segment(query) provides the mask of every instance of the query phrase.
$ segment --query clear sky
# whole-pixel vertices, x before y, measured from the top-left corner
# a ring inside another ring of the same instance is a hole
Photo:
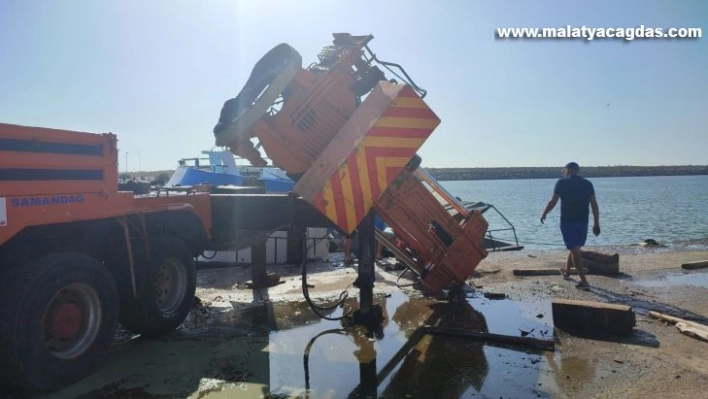
[[[320,48],[331,43],[332,32],[375,35],[370,46],[380,59],[402,64],[417,83],[429,91],[425,100],[443,121],[419,151],[425,167],[557,166],[574,159],[583,166],[626,165],[708,165],[708,1],[599,0],[595,1],[350,1],[305,1],[55,0],[0,0],[0,122],[118,134],[122,164],[127,150],[130,171],[175,168],[179,158],[193,157],[214,146],[212,130],[224,101],[238,94],[256,61],[275,45],[285,41],[300,52],[305,66],[315,61]],[[595,27],[702,27],[704,38],[691,40],[519,40],[495,40],[496,27],[562,27],[567,25]]]

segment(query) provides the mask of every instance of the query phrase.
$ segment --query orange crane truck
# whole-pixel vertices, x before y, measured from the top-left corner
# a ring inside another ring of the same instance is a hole
[[[263,151],[296,181],[293,194],[231,194],[197,190],[188,194],[139,196],[118,190],[117,141],[115,134],[96,134],[4,124],[0,124],[0,360],[0,379],[37,390],[52,390],[69,384],[90,373],[110,343],[119,323],[128,330],[145,335],[157,335],[178,327],[189,311],[195,293],[195,258],[205,250],[244,248],[264,239],[264,232],[305,227],[335,227],[348,234],[358,230],[360,246],[357,286],[361,289],[359,324],[375,324],[381,312],[372,302],[375,239],[379,239],[415,272],[427,293],[437,293],[449,285],[463,283],[487,254],[482,242],[488,224],[478,211],[468,210],[421,168],[417,151],[441,121],[422,99],[427,93],[413,82],[399,65],[379,60],[367,46],[373,36],[334,35],[333,44],[322,49],[318,62],[303,69],[300,54],[287,44],[278,45],[257,63],[239,96],[225,102],[214,132],[216,144],[250,160],[253,165],[264,165]],[[373,228],[375,214],[388,224],[397,237],[395,241]],[[379,64],[403,82],[387,78]]]
[[[211,228],[210,202],[209,193],[137,199],[134,192],[118,192],[117,141],[114,134],[97,134],[5,124],[0,124],[0,315],[0,377],[13,384],[40,390],[50,390],[72,383],[89,372],[112,341],[119,322],[126,328],[136,333],[155,335],[174,329],[181,324],[191,307],[196,286],[195,259],[207,245]]]
[[[183,322],[192,305],[196,286],[195,258],[206,250],[244,248],[267,236],[263,233],[292,225],[318,227],[331,225],[320,213],[308,204],[289,195],[191,193],[141,196],[118,190],[117,139],[114,134],[97,134],[0,123],[0,298],[0,379],[10,384],[41,391],[58,389],[88,375],[111,343],[119,323],[131,332],[153,336],[175,329]]]
[[[255,165],[264,164],[260,148],[279,167],[285,170],[296,182],[294,192],[319,210],[344,232],[350,234],[355,230],[366,238],[374,219],[365,222],[367,227],[359,226],[372,212],[389,225],[398,239],[398,246],[381,233],[376,236],[419,276],[425,292],[437,293],[450,284],[464,282],[487,254],[482,241],[488,225],[479,211],[468,210],[419,166],[421,159],[416,153],[441,121],[424,100],[426,91],[417,86],[400,65],[379,60],[369,47],[372,35],[356,36],[346,33],[335,33],[332,44],[324,47],[318,56],[319,61],[303,68],[301,55],[286,43],[278,44],[258,61],[240,93],[224,103],[218,122],[213,130],[216,144],[227,147],[235,154],[248,159]],[[372,237],[361,251],[368,258],[374,241]],[[382,68],[386,69],[397,79],[388,79]]]

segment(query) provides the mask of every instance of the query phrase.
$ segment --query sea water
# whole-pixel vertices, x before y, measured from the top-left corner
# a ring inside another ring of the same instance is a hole
[[[589,179],[594,185],[600,211],[601,234],[596,238],[589,230],[586,246],[627,245],[637,244],[649,238],[663,244],[679,243],[708,238],[708,176],[671,176],[667,177],[614,177]],[[539,219],[552,193],[556,179],[520,179],[516,180],[445,181],[438,182],[453,195],[467,201],[477,201],[492,204],[514,227],[520,244],[527,249],[564,249],[559,229],[560,202],[542,224]],[[490,222],[490,229],[504,226],[505,222],[492,211],[487,211],[484,216]],[[589,221],[592,225],[592,213]]]

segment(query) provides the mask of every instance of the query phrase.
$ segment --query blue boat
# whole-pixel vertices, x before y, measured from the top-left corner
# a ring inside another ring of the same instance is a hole
[[[286,193],[292,191],[295,183],[283,170],[274,166],[260,167],[247,164],[240,164],[236,161],[246,161],[237,158],[228,150],[211,151],[201,151],[207,157],[197,158],[184,158],[179,161],[179,166],[165,185],[166,188],[190,187],[204,184],[218,186],[230,185],[237,186],[264,186],[266,193]]]

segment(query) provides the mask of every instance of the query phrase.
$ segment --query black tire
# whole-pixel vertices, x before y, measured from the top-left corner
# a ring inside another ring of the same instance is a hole
[[[150,260],[143,265],[136,265],[136,268],[144,268],[145,281],[140,285],[141,289],[136,299],[132,295],[125,295],[121,303],[120,322],[127,329],[135,333],[151,336],[156,336],[175,329],[184,321],[192,305],[196,287],[196,272],[194,260],[184,241],[174,237],[166,236],[151,239]]]
[[[0,278],[0,292],[4,293],[0,306],[0,372],[6,383],[41,392],[55,390],[79,380],[89,374],[93,370],[112,341],[118,324],[118,296],[116,286],[109,272],[95,259],[80,253],[52,253],[12,270]]]
[[[282,42],[264,55],[256,64],[243,88],[236,97],[225,102],[221,111],[219,120],[213,130],[217,145],[223,146],[237,140],[242,141],[249,138],[250,129],[267,111],[281,95],[285,96],[286,89],[297,73],[302,67],[302,58],[294,48]]]

